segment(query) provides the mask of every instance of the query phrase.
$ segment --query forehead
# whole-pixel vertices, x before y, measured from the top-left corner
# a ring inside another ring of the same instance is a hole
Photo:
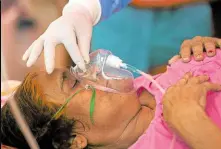
[[[48,82],[53,82],[62,77],[62,75],[64,72],[68,72],[68,69],[55,69],[52,74],[47,74],[47,72],[43,71],[39,71],[38,74],[37,78],[38,82],[42,83],[41,82],[45,84],[46,82],[50,83]]]
[[[40,85],[40,86],[44,93],[48,94],[49,93],[51,94],[52,91],[58,91],[59,85],[59,81],[62,75],[63,71],[61,70],[56,70],[51,74],[46,74],[48,73],[44,71],[40,71],[36,74],[38,75],[34,78],[36,80],[38,85]]]
[[[44,71],[40,71],[38,72],[38,76],[35,78],[39,81],[46,80],[51,81],[49,80],[53,80],[57,78],[61,72],[62,71],[56,70],[51,74],[48,74]]]
[[[37,82],[40,86],[44,93],[51,96],[53,95],[54,97],[58,95],[59,94],[61,94],[61,81],[63,72],[66,72],[62,69],[56,69],[53,73],[49,75],[49,74],[46,73],[48,72],[42,71],[38,72],[38,74],[36,78],[35,78]]]

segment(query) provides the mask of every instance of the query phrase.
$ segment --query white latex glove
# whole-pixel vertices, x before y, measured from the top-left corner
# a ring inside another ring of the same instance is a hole
[[[44,55],[46,70],[49,74],[53,72],[55,64],[55,48],[57,44],[63,43],[70,56],[75,63],[81,69],[85,72],[85,63],[88,63],[90,61],[89,56],[89,52],[93,26],[99,21],[101,14],[101,8],[99,0],[69,0],[68,4],[64,7],[63,11],[63,15],[51,23],[45,32],[35,41],[33,43],[28,49],[23,56],[23,60],[26,61],[27,59],[27,67],[32,66],[36,61],[44,48]]]

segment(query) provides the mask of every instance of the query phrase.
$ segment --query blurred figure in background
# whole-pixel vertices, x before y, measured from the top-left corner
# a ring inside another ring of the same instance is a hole
[[[19,56],[21,56],[25,49],[30,43],[33,39],[28,42],[28,38],[21,35],[24,35],[23,31],[21,31],[18,22],[19,19],[22,15],[21,11],[18,6],[15,0],[4,0],[2,1],[1,2],[1,8],[2,6],[1,13],[1,44],[1,57],[3,57],[4,58],[8,74],[10,79],[20,79],[24,75],[27,70],[21,60]],[[32,39],[31,35],[29,38]]]
[[[144,4],[140,1],[134,1],[131,6],[124,9],[107,20],[102,22],[95,27],[92,40],[92,49],[95,50],[99,48],[103,48],[111,50],[114,54],[119,56],[125,61],[143,70],[147,70],[152,67],[163,64],[168,59],[177,53],[180,45],[184,39],[191,38],[196,35],[207,36],[212,36],[212,27],[210,6],[206,3],[194,3],[182,5],[179,3],[171,4],[159,3],[152,3],[153,1]],[[2,41],[3,39],[4,53],[5,53],[11,79],[21,80],[27,70],[20,59],[25,50],[36,38],[44,32],[50,23],[61,15],[63,7],[69,0],[18,0],[17,3],[13,2],[7,10],[16,8],[17,17],[4,24],[7,15],[9,11],[2,12],[2,30],[4,30]],[[15,24],[22,20],[20,15],[24,15],[24,11],[34,22],[28,30],[19,30]],[[186,0],[189,2],[194,2],[197,0]],[[3,0],[3,7],[6,0]],[[19,72],[22,75],[15,74]],[[134,54],[126,54],[130,52]],[[15,53],[15,48],[17,52]]]
[[[178,1],[166,0],[157,0],[159,1],[149,0],[143,1],[139,0],[135,0],[130,6],[125,8],[108,19],[95,26],[92,39],[92,49],[103,48],[111,50],[114,54],[119,56],[125,61],[133,65],[142,70],[147,71],[153,67],[165,64],[169,58],[178,53],[180,46],[184,39],[189,39],[195,36],[212,36],[212,23],[211,8],[207,2],[198,2],[201,0],[184,0]]]
[[[96,49],[100,47],[112,50],[114,54],[118,55],[120,57],[129,63],[138,67],[143,70],[147,70],[152,67],[165,63],[167,59],[178,52],[180,45],[184,39],[192,38],[197,35],[206,36],[212,36],[212,25],[211,12],[210,7],[208,3],[193,3],[182,5],[177,5],[165,8],[160,3],[153,5],[147,5],[141,8],[133,7],[142,5],[136,5],[136,4],[126,8],[120,12],[115,14],[109,19],[97,25],[94,30],[92,41],[92,49]],[[126,53],[134,53],[130,55]],[[142,60],[139,62],[140,58]]]
[[[42,1],[36,0],[1,0],[1,31],[2,29],[1,36],[1,52],[2,52],[1,56],[4,56],[4,60],[6,61],[6,65],[8,76],[10,80],[23,80],[25,74],[30,70],[25,65],[25,64],[21,59],[23,54],[33,41],[41,35],[46,29],[51,22],[60,16],[64,5],[66,4],[66,0],[40,0]]]

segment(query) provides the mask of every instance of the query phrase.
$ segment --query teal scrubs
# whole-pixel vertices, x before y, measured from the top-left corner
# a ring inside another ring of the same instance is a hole
[[[114,54],[118,56],[122,59],[127,63],[131,64],[144,71],[146,71],[152,67],[153,67],[167,63],[168,60],[179,52],[180,46],[183,40],[191,38],[195,36],[212,36],[212,17],[210,5],[205,3],[199,3],[201,4],[190,5],[186,5],[182,7],[166,9],[138,9],[131,7],[127,7],[119,12],[114,14],[108,19],[103,21],[96,25],[93,32],[92,45],[92,49],[94,50],[102,48],[110,50]]]

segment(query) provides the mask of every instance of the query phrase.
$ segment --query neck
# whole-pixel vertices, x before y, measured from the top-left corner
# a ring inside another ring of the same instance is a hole
[[[136,142],[141,135],[147,130],[151,122],[154,117],[155,111],[155,101],[152,95],[151,97],[150,94],[145,92],[138,98],[142,99],[139,101],[141,101],[146,98],[145,102],[142,102],[146,104],[142,104],[141,102],[141,107],[137,114],[134,117],[127,126],[124,130],[119,138],[115,143],[110,146],[106,147],[108,146],[103,147],[106,149],[120,149],[125,148],[125,149],[129,147]]]

